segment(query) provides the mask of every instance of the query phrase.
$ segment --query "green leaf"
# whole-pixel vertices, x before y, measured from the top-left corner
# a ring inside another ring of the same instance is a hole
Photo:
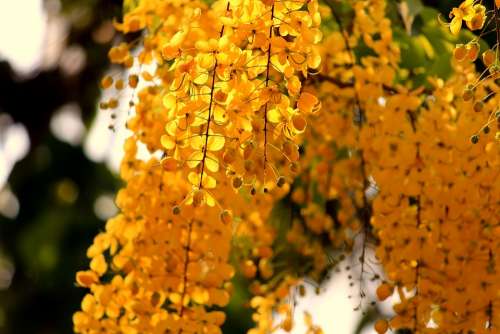
[[[381,315],[378,309],[374,308],[371,308],[366,311],[363,314],[358,323],[354,332],[354,334],[360,334],[364,331],[363,330],[373,325],[376,320],[381,317]]]
[[[394,28],[393,35],[394,33],[394,40],[399,44],[401,53],[401,60],[400,67],[408,69],[414,69],[428,65],[426,53],[423,47],[418,43],[416,39],[409,36],[404,32],[400,29]]]
[[[412,35],[412,26],[416,16],[420,14],[424,7],[421,0],[406,0],[401,2],[398,6],[398,10],[404,25],[406,31],[408,35]]]
[[[406,0],[405,2],[407,3],[409,10],[410,14],[414,17],[415,17],[420,14],[420,13],[424,8],[424,7],[421,0]]]
[[[123,5],[123,15],[124,15],[132,11],[139,6],[140,2],[140,0],[124,0]]]

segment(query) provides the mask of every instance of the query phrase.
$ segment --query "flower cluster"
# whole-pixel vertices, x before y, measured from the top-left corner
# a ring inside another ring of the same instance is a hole
[[[116,23],[116,28],[126,35],[143,31],[139,39],[113,47],[109,53],[111,62],[128,69],[128,86],[135,93],[129,105],[134,114],[125,126],[134,133],[126,142],[121,174],[127,185],[119,192],[116,201],[122,213],[108,221],[105,231],[98,235],[89,249],[90,270],[77,273],[77,284],[90,289],[82,302],[82,310],[74,315],[75,331],[80,333],[105,332],[150,333],[217,333],[224,320],[223,312],[210,310],[213,306],[222,307],[228,304],[233,270],[228,261],[231,238],[250,240],[253,246],[250,252],[242,252],[240,261],[248,276],[267,279],[273,274],[271,260],[275,230],[265,224],[275,198],[281,197],[288,189],[287,180],[297,169],[299,135],[305,131],[306,116],[319,110],[319,102],[314,96],[301,92],[302,83],[321,63],[315,44],[320,40],[318,5],[315,1],[218,1],[209,7],[201,2],[142,0],[124,16],[123,23]],[[126,88],[125,80],[106,75],[101,82],[102,87],[119,92]],[[102,109],[120,108],[119,96],[100,103]],[[136,158],[138,145],[144,145],[152,157],[145,161]],[[159,151],[162,158],[153,157]]]
[[[314,112],[318,109],[316,97],[300,93],[302,79],[307,77],[309,71],[319,68],[320,59],[314,46],[321,39],[321,33],[317,28],[320,22],[317,3],[313,1],[258,1],[224,2],[215,2],[208,14],[217,33],[211,36],[198,36],[200,22],[192,19],[176,33],[162,48],[162,55],[167,62],[172,62],[168,69],[169,81],[164,83],[161,94],[167,119],[165,126],[166,133],[160,138],[166,155],[163,163],[173,169],[186,167],[187,177],[194,190],[182,204],[199,206],[203,203],[213,207],[217,202],[212,194],[223,179],[230,178],[249,192],[268,191],[277,184],[281,186],[286,182],[285,176],[295,171],[298,155],[297,136],[305,131],[307,114]],[[190,41],[186,46],[182,41]]]
[[[158,167],[158,160],[154,158],[144,161],[135,159],[138,141],[135,136],[126,141],[121,174],[128,185],[118,193],[116,202],[122,213],[106,222],[106,230],[97,235],[87,253],[90,260],[90,270],[77,273],[77,284],[91,289],[82,302],[82,310],[74,314],[74,330],[79,333],[105,332],[110,333],[150,333],[161,332],[167,329],[179,333],[218,333],[225,316],[221,311],[207,311],[204,306],[224,306],[229,302],[228,281],[233,276],[233,268],[227,263],[232,229],[230,225],[221,219],[218,211],[208,207],[198,208],[175,215],[170,208],[171,204],[188,193],[189,185],[172,172],[167,172]]]
[[[452,20],[450,24],[450,31],[455,35],[459,33],[464,21],[470,30],[477,30],[482,29],[484,25],[486,20],[486,7],[479,3],[474,3],[477,1],[471,0],[467,0],[462,2],[458,8],[453,8],[449,16]]]
[[[394,295],[400,299],[393,306],[395,317],[375,321],[376,333],[405,329],[415,333],[494,333],[500,330],[499,270],[500,234],[500,174],[499,43],[482,50],[482,35],[454,48],[450,79],[429,77],[423,87],[415,87],[410,69],[401,67],[403,48],[398,46],[385,0],[326,0],[323,7],[313,0],[218,0],[211,4],[184,0],[140,0],[116,26],[122,33],[139,38],[116,45],[109,53],[110,60],[127,71],[128,79],[104,76],[101,87],[117,92],[133,90],[127,127],[133,134],[126,142],[120,175],[126,183],[115,199],[122,213],[110,220],[89,249],[90,269],[77,273],[77,283],[89,290],[73,320],[76,333],[218,333],[226,315],[218,310],[229,302],[232,285],[229,281],[237,269],[250,282],[250,307],[254,309],[252,334],[291,331],[295,323],[293,303],[297,294],[304,295],[304,276],[320,285],[345,253],[358,254],[360,298],[364,298],[364,281],[380,281],[376,294],[380,302]],[[467,0],[451,12],[450,32],[458,34],[464,21],[468,29],[484,31],[492,26],[500,37],[500,8],[497,0],[490,11],[485,4]],[[372,247],[384,273],[377,275],[368,259]],[[119,108],[121,101],[117,96],[100,103],[103,110]],[[305,320],[309,333],[323,333],[306,312]],[[480,75],[472,63],[480,57],[486,70]],[[144,161],[136,156],[141,145],[151,156]]]
[[[487,10],[485,6],[472,0],[466,0],[458,8],[454,8],[450,14],[453,19],[450,24],[451,33],[458,34],[461,30],[462,20],[466,22],[467,27],[471,30],[481,30],[481,33],[466,44],[457,44],[454,51],[454,57],[457,62],[462,63],[474,62],[480,58],[485,69],[479,77],[471,76],[469,81],[464,86],[462,96],[465,101],[470,101],[474,104],[473,108],[474,112],[483,114],[486,121],[477,128],[475,133],[471,135],[470,139],[473,144],[477,143],[482,135],[488,135],[492,126],[495,122],[500,122],[500,109],[497,104],[492,107],[490,106],[495,103],[494,95],[498,94],[498,88],[500,77],[500,3],[497,1],[493,1],[491,10]],[[486,37],[489,33],[495,33],[495,42],[491,48],[482,48],[480,43],[482,38]],[[482,94],[477,94],[476,91],[479,86],[484,86],[484,90]],[[500,131],[496,132],[496,139],[500,141]]]
[[[494,240],[494,232],[500,218],[498,209],[499,191],[497,180],[500,162],[499,148],[492,138],[473,148],[464,135],[481,122],[481,118],[472,112],[472,107],[461,99],[460,92],[462,86],[460,80],[453,79],[446,84],[439,80],[434,81],[434,93],[424,100],[407,93],[399,93],[388,97],[383,113],[385,122],[374,123],[374,128],[386,132],[380,137],[391,138],[387,143],[373,145],[371,161],[380,161],[374,166],[373,174],[381,192],[374,201],[372,222],[380,242],[376,255],[382,262],[390,282],[397,287],[401,302],[393,307],[397,315],[390,323],[392,328],[410,328],[417,332],[427,332],[452,333],[471,330],[479,333],[486,328],[497,328],[498,323],[494,315],[498,312],[496,292],[496,264],[497,244]],[[391,126],[383,125],[386,121],[390,121]]]
[[[497,243],[494,236],[500,219],[498,177],[500,162],[500,148],[489,130],[483,131],[484,141],[467,140],[481,124],[483,113],[494,114],[500,104],[497,94],[499,88],[493,77],[469,91],[470,97],[464,97],[463,90],[469,82],[477,82],[479,76],[468,62],[455,64],[453,77],[448,80],[431,79],[429,88],[410,89],[394,84],[398,71],[399,52],[393,46],[389,25],[384,20],[383,2],[357,2],[353,7],[357,10],[351,28],[353,34],[359,34],[376,56],[369,54],[358,59],[348,52],[355,47],[340,26],[340,33],[332,33],[324,42],[332,52],[323,56],[324,66],[317,80],[312,82],[323,105],[322,113],[310,120],[310,135],[306,137],[304,164],[312,168],[295,192],[293,198],[304,207],[304,218],[313,234],[319,227],[307,223],[310,210],[328,215],[347,230],[343,237],[332,238],[331,243],[342,239],[346,245],[354,232],[368,233],[377,241],[376,256],[383,266],[385,277],[377,292],[378,300],[384,300],[396,292],[400,301],[393,306],[396,316],[388,320],[380,319],[374,325],[378,334],[390,330],[407,329],[415,333],[495,332],[498,328]],[[315,203],[336,198],[336,208],[333,213]],[[472,54],[463,57],[473,58],[474,44],[463,49]],[[363,219],[368,211],[370,226],[365,229]],[[362,268],[368,265],[362,255],[359,259]],[[485,96],[479,109],[477,99]],[[328,218],[319,220],[326,225]],[[491,50],[482,58],[491,55]]]

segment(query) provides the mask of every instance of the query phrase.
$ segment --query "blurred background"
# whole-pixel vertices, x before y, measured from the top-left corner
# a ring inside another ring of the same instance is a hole
[[[112,121],[109,114],[98,113],[96,108],[101,92],[97,84],[108,69],[107,52],[116,39],[111,20],[120,17],[122,5],[121,0],[0,0],[0,334],[15,333],[72,333],[71,316],[78,308],[85,291],[74,284],[74,273],[88,265],[85,253],[93,238],[104,226],[106,219],[115,214],[114,194],[120,186],[117,170],[122,151],[121,144],[127,135],[123,126],[125,114]],[[372,328],[361,326],[370,319],[352,312],[352,303],[348,301],[349,287],[344,273],[334,273],[327,285],[328,293],[320,297],[311,294],[300,303],[299,309],[310,307],[327,334],[372,333]],[[238,283],[239,288],[231,305],[225,333],[242,333],[251,323],[249,313],[240,300],[245,291]],[[457,1],[424,1],[445,14]],[[297,333],[303,333],[303,327],[298,326]],[[111,124],[117,131],[108,130]]]

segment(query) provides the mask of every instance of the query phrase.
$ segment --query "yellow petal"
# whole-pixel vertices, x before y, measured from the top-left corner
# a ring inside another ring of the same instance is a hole
[[[199,85],[203,85],[203,84],[207,83],[209,77],[208,73],[204,72],[200,73],[197,73],[196,77],[193,80],[194,83]]]
[[[177,132],[178,128],[178,120],[176,119],[173,120],[168,122],[165,127],[165,131],[171,136],[175,136]]]
[[[203,178],[202,187],[208,189],[212,189],[216,187],[216,182],[215,178],[209,175],[205,174],[204,174]],[[207,205],[208,203],[208,197],[212,198],[207,193]],[[212,206],[211,204],[210,206]],[[212,199],[213,201],[213,198]]]
[[[221,107],[218,105],[216,106],[215,106],[213,115],[214,119],[214,120],[218,125],[222,125],[226,123],[228,120],[227,114],[225,110]]]
[[[200,304],[204,304],[208,301],[209,297],[208,291],[200,287],[196,286],[191,293],[191,298],[195,303]]]
[[[308,67],[312,69],[316,69],[320,67],[321,63],[321,56],[317,50],[315,49],[313,49],[311,53],[311,54],[308,55],[307,63]]]
[[[196,151],[191,154],[188,159],[187,162],[188,167],[193,168],[197,167],[201,162],[201,161],[203,158],[203,152],[199,151]]]
[[[307,114],[309,113],[313,113],[319,110],[321,106],[321,104],[317,98],[312,94],[307,92],[303,92],[300,96],[299,100],[297,102],[297,106],[300,111]]]
[[[282,121],[282,117],[281,112],[276,108],[272,108],[274,109],[269,110],[267,114],[267,118],[269,122],[274,123],[278,123]]]
[[[169,296],[170,301],[174,304],[180,304],[181,299],[181,295],[177,293],[171,293]]]
[[[200,67],[206,70],[208,70],[212,68],[214,66],[215,62],[215,58],[213,53],[203,54],[204,53],[197,55],[198,59],[198,62]]]
[[[208,146],[208,150],[213,151],[217,151],[221,150],[224,146],[225,142],[225,138],[223,136],[219,135],[209,135]]]
[[[162,135],[161,140],[161,144],[165,149],[169,150],[174,148],[175,146],[175,141],[168,135]]]
[[[206,191],[206,196],[205,201],[206,199],[206,204],[211,207],[215,206],[215,199],[207,192]],[[212,188],[215,188],[215,184],[214,184]],[[207,185],[205,188],[209,188]],[[215,178],[214,181],[215,183]]]
[[[205,165],[208,170],[212,172],[217,172],[219,169],[219,165],[218,158],[215,156],[209,153],[207,153],[205,160]]]
[[[293,128],[296,132],[300,133],[304,132],[307,124],[306,120],[302,115],[298,114],[297,114],[292,117],[292,124]]]
[[[177,168],[177,160],[171,157],[169,157],[162,159],[160,162],[164,170],[169,171],[175,171]]]
[[[90,268],[100,276],[102,276],[107,270],[107,264],[105,259],[103,255],[101,254],[97,255],[99,256],[94,257],[90,263]]]
[[[183,42],[186,37],[188,33],[188,31],[182,30],[180,30],[173,35],[169,42],[172,45],[179,45]]]
[[[89,270],[87,271],[79,271],[76,276],[76,280],[78,285],[84,287],[89,287],[93,284],[98,283],[99,279],[95,272]]]
[[[460,31],[462,23],[462,19],[457,17],[454,17],[450,24],[450,30],[452,34],[457,35]]]
[[[198,135],[190,139],[191,147],[196,150],[202,150],[205,143],[205,139],[204,135]]]
[[[168,94],[163,97],[163,104],[165,108],[170,109],[175,109],[177,105],[177,103],[176,96],[172,95],[173,94]]]
[[[300,91],[301,87],[301,82],[296,75],[292,76],[287,80],[287,88],[290,95],[293,96],[297,95]]]
[[[220,51],[225,51],[229,49],[231,43],[228,35],[225,35],[219,39],[218,43],[218,47]]]
[[[190,172],[188,175],[188,179],[191,184],[198,186],[199,184],[199,174],[194,172]]]
[[[196,113],[193,121],[191,125],[191,126],[195,127],[207,123],[208,115],[208,109]]]

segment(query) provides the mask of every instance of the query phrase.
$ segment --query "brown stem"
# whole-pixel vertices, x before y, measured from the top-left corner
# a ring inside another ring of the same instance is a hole
[[[203,180],[205,164],[207,154],[208,146],[209,131],[211,122],[212,114],[212,109],[214,93],[214,89],[216,76],[216,71],[218,63],[217,56],[216,58],[217,51],[214,51],[213,53],[215,57],[215,62],[213,70],[211,86],[210,99],[208,113],[207,127],[205,133],[205,143],[203,149],[203,155],[201,163],[201,168],[199,186],[198,188],[201,189],[203,186],[202,182]],[[223,25],[220,31],[219,36],[219,40],[223,35],[225,26]],[[228,11],[230,7],[229,1],[225,10]]]
[[[274,24],[273,26],[274,15],[274,11],[275,7],[274,1],[271,10],[271,25],[269,29],[269,43],[267,55],[267,62],[266,73],[265,86],[267,89],[269,85],[271,62],[271,44],[272,46],[271,40],[273,32]],[[266,170],[268,157],[267,156],[267,131],[268,121],[267,117],[268,107],[268,102],[266,102],[264,109],[264,185],[265,187]]]
[[[416,261],[417,262],[415,270],[415,294],[413,298],[416,298],[417,303],[415,303],[414,324],[414,333],[417,333],[418,329],[419,322],[418,315],[418,299],[420,279],[420,266],[421,264],[420,251],[418,257]],[[419,195],[416,200],[417,210],[417,214],[416,218],[417,222],[416,229],[417,227],[417,236],[421,225],[421,196]],[[419,238],[419,242],[421,241]]]
[[[184,255],[183,279],[183,285],[182,283],[183,290],[181,296],[181,306],[179,312],[179,316],[182,317],[185,309],[184,304],[184,299],[187,292],[187,276],[188,266],[190,261],[189,257],[189,253],[191,249],[191,238],[193,221],[191,220],[188,225],[187,237],[187,241],[185,246],[184,247],[185,250]]]

